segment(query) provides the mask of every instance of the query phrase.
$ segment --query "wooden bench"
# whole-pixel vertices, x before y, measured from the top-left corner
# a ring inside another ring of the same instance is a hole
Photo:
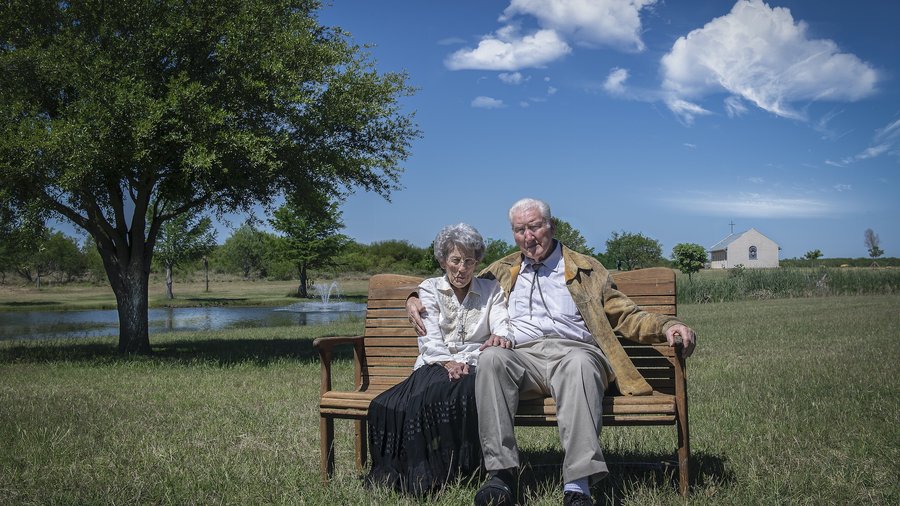
[[[313,345],[319,352],[321,360],[320,431],[320,462],[322,479],[327,482],[334,469],[334,419],[354,419],[356,464],[359,471],[365,467],[368,453],[366,417],[369,403],[375,396],[406,378],[410,374],[418,352],[416,335],[407,318],[405,304],[408,294],[415,291],[422,278],[384,274],[370,278],[364,336],[316,338]],[[654,389],[653,395],[644,396],[626,396],[608,392],[604,399],[603,426],[643,425],[647,426],[672,425],[676,427],[680,493],[686,496],[689,482],[689,439],[686,384],[684,359],[680,357],[680,347],[672,348],[665,345],[644,345],[625,339],[620,340],[636,366]],[[614,274],[613,278],[619,290],[628,295],[645,310],[671,315],[676,315],[675,284],[674,270],[663,268],[653,268]],[[515,424],[525,426],[552,426],[556,424],[555,402],[549,398],[520,402]],[[332,389],[332,362],[335,346],[344,344],[353,346],[354,390],[342,391]]]

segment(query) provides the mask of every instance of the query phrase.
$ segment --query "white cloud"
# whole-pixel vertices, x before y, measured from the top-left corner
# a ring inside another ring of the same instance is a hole
[[[696,104],[679,99],[670,98],[666,100],[667,106],[683,121],[687,124],[692,124],[695,116],[712,114],[711,112]]]
[[[752,103],[765,110],[784,117],[803,119],[803,114],[792,107],[793,102],[823,100],[856,101],[872,94],[879,77],[875,69],[852,54],[842,53],[833,41],[826,39],[812,39],[808,37],[806,23],[794,20],[788,8],[772,8],[761,0],[739,0],[729,14],[715,19],[676,41],[670,52],[662,58],[663,89],[672,96],[667,102],[676,114],[690,113],[691,118],[682,118],[689,123],[695,114],[687,105],[709,94],[725,91]]]
[[[518,15],[529,15],[535,17],[541,28],[549,28],[567,36],[578,43],[589,46],[605,45],[632,51],[643,51],[645,46],[640,37],[641,29],[640,11],[655,4],[657,0],[511,0],[510,4],[504,11],[500,20],[506,23]]]
[[[502,100],[492,98],[492,97],[483,96],[479,96],[472,100],[471,105],[472,107],[479,108],[492,109],[505,107]]]
[[[694,144],[690,143],[683,143],[684,146],[692,150],[697,148],[698,147]]]
[[[703,215],[718,216],[726,215],[735,217],[758,218],[810,218],[826,216],[833,213],[832,206],[825,202],[813,199],[788,197],[775,195],[766,195],[755,193],[741,193],[734,195],[710,195],[689,199],[667,199],[667,203],[680,211]]]
[[[571,52],[569,45],[552,30],[539,30],[533,34],[520,37],[512,26],[505,26],[492,35],[481,40],[475,49],[462,49],[451,54],[445,61],[445,65],[452,70],[472,69],[486,70],[512,71],[532,67],[541,67]]]
[[[876,130],[872,144],[861,152],[855,155],[846,157],[840,160],[825,160],[826,164],[837,167],[844,167],[860,161],[879,157],[885,154],[888,154],[900,158],[900,129],[900,120],[896,120],[884,127]]]
[[[848,184],[838,184],[833,187],[838,192],[848,191],[852,190],[852,186]]]
[[[878,144],[880,145],[871,146],[867,148],[862,152],[858,154],[855,158],[858,160],[862,160],[877,157],[889,151],[892,145],[889,144]]]
[[[558,91],[558,89],[552,86],[550,86],[549,88],[548,86],[547,94],[550,95],[555,95]]]
[[[525,108],[530,107],[530,103],[527,101],[524,100],[519,102],[519,106],[523,108]]]
[[[752,183],[757,184],[763,184],[765,181],[765,179],[761,177],[751,177],[747,179],[747,180]]]
[[[625,95],[626,92],[625,83],[629,77],[629,72],[627,69],[619,68],[613,68],[607,77],[606,81],[604,82],[603,87],[608,93],[615,95]]]
[[[742,115],[746,113],[747,109],[740,97],[733,95],[726,98],[724,102],[725,103],[726,111],[729,117],[737,117]]]
[[[876,131],[876,135],[875,137],[876,141],[896,141],[900,136],[900,118],[885,127]]]
[[[517,85],[522,83],[525,79],[523,75],[519,72],[507,73],[499,73],[498,77],[503,83],[513,85]]]

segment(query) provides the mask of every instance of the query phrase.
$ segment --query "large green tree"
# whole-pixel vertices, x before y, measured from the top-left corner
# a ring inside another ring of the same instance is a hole
[[[640,233],[622,232],[612,232],[610,239],[606,241],[607,250],[605,255],[610,262],[614,262],[617,269],[628,270],[652,266],[662,262],[662,249],[659,241],[646,237]]]
[[[412,140],[420,134],[411,117],[400,109],[400,98],[411,93],[404,74],[378,73],[369,54],[339,29],[317,24],[317,0],[86,0],[68,3],[52,0],[12,0],[0,2],[0,206],[69,220],[94,238],[117,301],[120,327],[119,351],[150,353],[147,293],[151,260],[162,224],[185,213],[249,211],[254,205],[269,207],[278,196],[330,195],[339,199],[360,188],[387,197],[396,186]]]
[[[277,250],[280,256],[296,266],[299,279],[297,297],[308,297],[309,269],[333,265],[336,256],[350,240],[338,231],[344,227],[337,202],[321,197],[312,205],[302,205],[292,199],[276,210],[270,222],[275,229],[283,234],[279,239]]]
[[[204,216],[182,214],[164,223],[160,229],[155,250],[155,261],[164,267],[167,299],[174,299],[173,286],[173,270],[180,264],[203,257],[215,247],[216,233],[212,226],[211,218]]]

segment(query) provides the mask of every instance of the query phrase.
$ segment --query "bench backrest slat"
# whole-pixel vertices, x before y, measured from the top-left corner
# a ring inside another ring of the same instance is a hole
[[[365,363],[362,369],[364,382],[370,389],[383,390],[401,381],[408,376],[418,354],[417,336],[407,319],[405,305],[407,296],[416,289],[423,278],[390,274],[380,274],[370,278],[365,331]],[[627,295],[645,310],[670,315],[677,315],[674,270],[663,268],[653,268],[612,274],[618,289]],[[638,369],[655,390],[668,394],[674,394],[674,368],[671,362],[652,346],[621,339],[622,344]]]

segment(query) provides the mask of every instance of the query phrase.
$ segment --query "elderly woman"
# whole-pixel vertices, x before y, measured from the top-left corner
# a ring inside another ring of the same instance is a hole
[[[450,479],[476,471],[481,461],[474,387],[478,356],[491,335],[505,337],[508,332],[508,317],[504,292],[496,281],[474,278],[475,268],[484,255],[485,245],[481,235],[470,225],[461,223],[443,228],[434,240],[434,255],[444,272],[443,276],[427,279],[420,284],[418,294],[427,311],[424,321],[427,333],[418,340],[420,354],[415,363],[413,372],[407,379],[376,397],[369,406],[368,421],[372,468],[366,479],[366,484],[380,484],[415,495],[421,495],[439,488]]]

